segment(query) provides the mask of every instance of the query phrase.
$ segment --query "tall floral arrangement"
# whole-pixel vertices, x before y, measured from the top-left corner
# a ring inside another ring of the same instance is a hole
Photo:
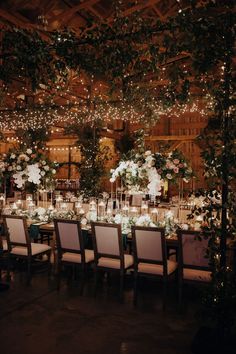
[[[122,184],[127,191],[131,193],[144,192],[153,195],[160,195],[162,187],[165,179],[173,183],[177,182],[178,178],[183,178],[185,182],[188,182],[193,175],[192,169],[181,153],[177,150],[167,154],[157,153],[153,153],[149,150],[141,153],[136,153],[132,151],[121,160],[116,168],[111,170],[111,175],[110,182],[115,182],[117,178],[120,178]]]
[[[3,155],[0,164],[0,175],[3,175],[5,177],[12,177],[17,188],[22,189],[27,189],[29,186],[31,190],[36,190],[41,187],[49,187],[51,184],[55,175],[57,166],[56,162],[51,161],[44,155],[42,151],[26,147],[21,149],[11,149],[8,153]]]

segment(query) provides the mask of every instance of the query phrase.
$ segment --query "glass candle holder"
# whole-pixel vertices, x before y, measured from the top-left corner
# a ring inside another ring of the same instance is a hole
[[[98,217],[100,220],[104,220],[105,216],[105,209],[106,205],[104,200],[100,200],[98,203]]]
[[[137,217],[138,215],[138,211],[137,207],[131,207],[129,212],[129,216],[132,217]]]
[[[158,210],[159,209],[155,208],[151,210],[151,216],[152,222],[157,223],[158,214]]]
[[[141,210],[141,215],[145,215],[148,214],[148,201],[142,201]]]

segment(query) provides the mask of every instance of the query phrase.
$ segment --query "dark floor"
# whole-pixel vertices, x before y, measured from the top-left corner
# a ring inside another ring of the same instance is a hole
[[[176,290],[175,284],[170,285],[166,312],[162,311],[162,298],[161,283],[148,280],[140,283],[140,287],[137,308],[133,307],[132,300],[133,292],[132,275],[127,276],[123,303],[119,303],[117,279],[113,276],[108,283],[107,278],[101,279],[96,298],[94,297],[93,276],[90,275],[82,294],[77,281],[73,280],[68,284],[63,278],[59,293],[56,289],[56,283],[53,277],[48,277],[47,272],[34,274],[31,285],[25,286],[25,272],[13,272],[9,290],[0,293],[0,352],[8,354],[36,354],[40,353],[61,354],[71,354],[75,353],[88,354],[153,354],[184,354],[191,353],[190,347],[192,339],[198,328],[199,324],[196,318],[196,312],[199,307],[199,293],[194,289],[186,289],[187,296],[184,305],[184,310],[182,314],[178,313]]]

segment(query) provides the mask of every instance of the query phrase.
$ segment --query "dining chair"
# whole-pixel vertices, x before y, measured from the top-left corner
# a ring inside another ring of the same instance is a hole
[[[145,196],[142,194],[132,194],[131,197],[131,206],[137,207],[141,207],[143,198]]]
[[[183,283],[198,283],[205,284],[211,282],[211,270],[209,264],[209,260],[206,256],[207,249],[208,245],[208,239],[201,236],[200,231],[177,230],[178,242],[178,273],[179,303],[180,307],[182,303]]]
[[[175,273],[177,269],[177,262],[167,259],[167,248],[166,243],[165,232],[164,228],[150,227],[136,226],[132,226],[132,235],[134,255],[134,304],[136,305],[137,301],[138,281],[138,276],[150,276],[163,279],[163,309],[165,308],[166,302],[167,283],[169,279],[169,277]]]
[[[48,266],[50,270],[50,261],[51,247],[47,245],[43,244],[35,243],[30,242],[30,240],[26,218],[21,216],[5,215],[3,217],[4,222],[7,241],[8,251],[8,278],[9,274],[10,264],[11,258],[19,259],[21,258],[27,260],[27,283],[30,283],[31,277],[31,273],[32,263],[35,259],[46,255],[48,260]]]
[[[106,272],[119,272],[120,276],[120,298],[122,301],[123,295],[124,279],[127,270],[133,267],[133,256],[129,254],[124,254],[123,239],[122,237],[121,226],[120,224],[112,224],[108,223],[92,222],[92,232],[93,242],[95,257],[95,290],[97,286],[97,274],[100,269]]]
[[[2,266],[4,259],[4,255],[7,253],[8,247],[7,248],[7,243],[6,239],[3,238],[1,234],[0,235],[0,281],[2,277]]]
[[[86,269],[89,264],[94,261],[94,254],[93,250],[87,249],[85,248],[84,243],[80,222],[75,220],[54,219],[55,231],[56,237],[57,259],[58,282],[57,287],[60,288],[60,281],[61,265],[72,265],[81,266],[82,271],[83,275],[83,282],[85,275]]]

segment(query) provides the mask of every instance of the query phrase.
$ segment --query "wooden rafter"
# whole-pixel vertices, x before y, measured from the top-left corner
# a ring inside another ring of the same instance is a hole
[[[155,6],[152,6],[153,9],[156,14],[157,14],[161,21],[165,21],[166,20],[166,16],[163,16],[163,15],[158,8],[154,5]]]
[[[44,32],[40,30],[40,26],[30,23],[29,22],[27,19],[23,20],[23,16],[17,14],[17,16],[0,8],[0,20],[1,22],[1,18],[13,24],[14,26],[30,30],[37,30],[40,34],[43,40],[48,40],[49,38]]]
[[[63,11],[58,15],[51,17],[50,21],[59,21],[61,26],[62,25],[63,25],[69,21],[73,17],[75,13],[83,9],[87,9],[88,7],[93,5],[97,3],[100,0],[88,0],[81,3],[78,5],[74,6],[66,11]]]
[[[145,139],[148,141],[192,141],[196,139],[198,135],[191,135],[185,136],[187,135],[164,135],[160,136],[162,135],[158,136],[151,136]]]
[[[140,11],[150,7],[152,7],[160,2],[162,0],[148,0],[147,2],[141,3],[133,6],[125,10],[121,13],[121,17],[124,17],[129,16],[138,11]],[[106,23],[110,23],[113,22],[114,18],[114,15],[112,15],[106,19]]]

